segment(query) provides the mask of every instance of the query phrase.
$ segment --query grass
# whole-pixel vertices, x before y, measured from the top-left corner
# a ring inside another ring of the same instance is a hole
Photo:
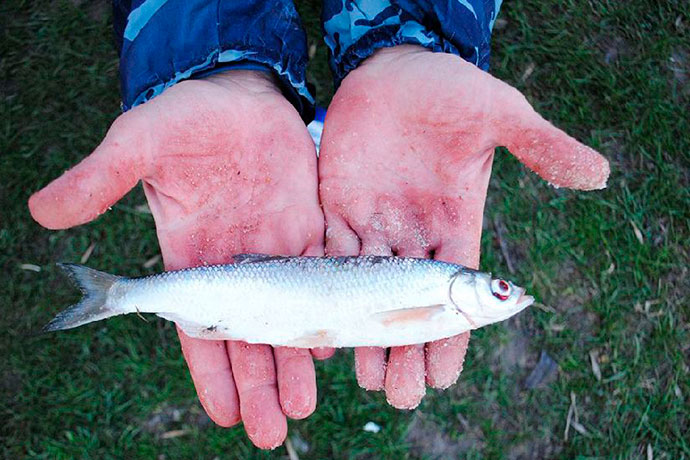
[[[391,410],[381,394],[366,393],[355,385],[350,351],[317,366],[319,393],[318,411],[305,421],[290,422],[290,436],[301,458],[648,458],[689,458],[690,330],[689,291],[690,153],[690,20],[679,2],[592,2],[518,0],[505,3],[494,36],[493,74],[520,88],[543,115],[610,158],[613,171],[608,190],[585,194],[550,188],[502,151],[497,156],[485,216],[487,223],[482,242],[482,268],[508,274],[507,256],[516,268],[515,278],[537,295],[541,305],[506,323],[476,332],[459,384],[444,392],[430,391],[417,412]],[[139,188],[94,223],[66,231],[48,232],[32,222],[25,204],[29,195],[94,148],[119,112],[116,54],[112,45],[109,10],[101,1],[37,2],[14,0],[0,4],[0,223],[1,309],[0,322],[0,456],[7,458],[286,458],[284,447],[268,453],[254,450],[241,429],[222,429],[211,424],[199,408],[170,323],[146,323],[134,317],[118,318],[60,335],[35,337],[29,334],[77,296],[52,265],[57,261],[77,261],[92,243],[97,244],[88,264],[122,273],[143,274],[161,270],[160,263],[147,269],[142,265],[158,252],[151,216],[136,211],[145,200]],[[319,40],[318,1],[298,3],[316,53],[309,74],[317,89],[317,100],[324,106],[332,95],[324,44]],[[523,384],[543,350],[558,363],[559,371],[533,390]],[[563,439],[573,396],[579,417]],[[383,428],[377,435],[361,430],[371,420]],[[164,438],[172,430],[184,430],[182,437]],[[20,268],[22,264],[38,264],[40,272]],[[590,353],[595,357],[601,376],[596,378]]]

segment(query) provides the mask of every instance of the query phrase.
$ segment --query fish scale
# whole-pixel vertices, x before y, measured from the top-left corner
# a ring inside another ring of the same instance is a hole
[[[389,346],[422,343],[447,337],[508,318],[529,305],[533,299],[524,295],[524,289],[460,265],[426,259],[376,256],[339,257],[287,257],[258,254],[241,254],[234,257],[235,264],[196,267],[138,278],[117,277],[75,264],[62,265],[86,294],[81,302],[61,313],[46,326],[46,330],[67,329],[113,316],[131,313],[152,313],[174,322],[189,336],[212,340],[242,340],[247,342],[299,347]],[[497,292],[505,288],[512,292]]]

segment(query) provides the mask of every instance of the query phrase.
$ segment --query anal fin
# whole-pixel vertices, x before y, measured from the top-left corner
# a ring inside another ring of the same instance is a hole
[[[173,322],[188,336],[201,339],[210,340],[230,340],[231,338],[227,331],[227,327],[220,322],[216,324],[207,325],[198,323],[188,320],[182,318],[176,314],[172,313],[158,313],[157,316]]]

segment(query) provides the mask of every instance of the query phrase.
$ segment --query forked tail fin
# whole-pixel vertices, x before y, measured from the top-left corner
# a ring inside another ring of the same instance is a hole
[[[108,293],[111,286],[122,277],[98,271],[81,265],[68,263],[58,263],[57,265],[67,273],[72,280],[80,289],[84,295],[81,301],[61,312],[43,327],[43,331],[47,332],[74,328],[85,324],[121,314],[125,312],[106,306]]]

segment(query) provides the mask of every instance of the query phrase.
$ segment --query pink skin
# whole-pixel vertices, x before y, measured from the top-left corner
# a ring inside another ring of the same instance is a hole
[[[94,220],[141,180],[153,215],[166,270],[232,261],[233,254],[245,252],[322,255],[324,223],[318,201],[316,161],[313,143],[300,117],[266,73],[249,71],[230,71],[198,81],[186,81],[176,85],[157,98],[118,117],[99,147],[87,158],[30,198],[29,205],[33,218],[48,229],[63,229]],[[193,339],[178,330],[182,349],[200,400],[210,417],[220,426],[231,426],[242,420],[252,442],[262,448],[274,448],[283,442],[287,429],[286,417],[301,419],[312,413],[316,403],[315,371],[310,350]],[[313,357],[327,358],[333,350],[314,350]]]
[[[405,45],[378,51],[344,79],[328,110],[322,142],[319,166],[320,194],[327,224],[326,253],[336,255],[371,254],[428,257],[478,267],[483,210],[495,146],[506,146],[523,163],[552,184],[583,190],[604,188],[609,172],[608,162],[593,150],[581,144],[540,117],[517,90],[453,55],[430,52],[420,47]],[[461,371],[469,338],[469,332],[455,337],[425,344],[391,348],[387,361],[385,349],[372,347],[360,348],[355,351],[357,379],[362,387],[371,390],[385,390],[389,403],[398,408],[411,409],[419,404],[425,393],[425,384],[435,388],[447,388],[456,381]]]

